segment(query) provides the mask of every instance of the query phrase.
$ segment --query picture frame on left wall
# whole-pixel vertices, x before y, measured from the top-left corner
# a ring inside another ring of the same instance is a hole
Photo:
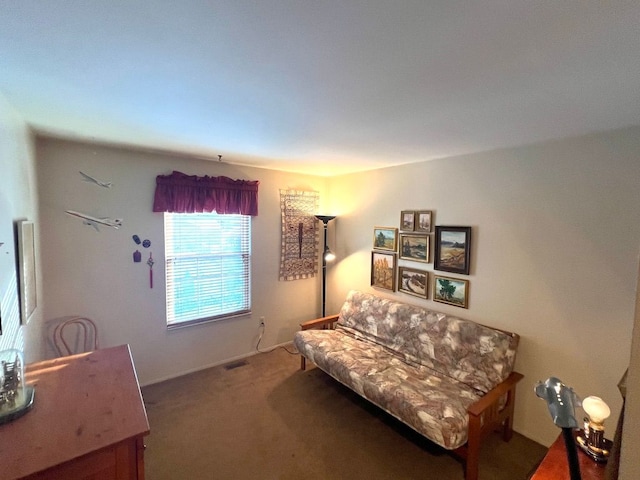
[[[36,270],[35,253],[35,234],[34,223],[26,220],[17,221],[16,227],[17,233],[19,290],[20,312],[21,323],[26,325],[37,306]]]
[[[397,253],[388,253],[376,251],[371,251],[371,286],[396,292],[396,277]]]

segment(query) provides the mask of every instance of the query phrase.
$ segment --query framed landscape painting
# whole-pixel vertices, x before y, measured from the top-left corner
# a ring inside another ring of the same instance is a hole
[[[432,211],[417,211],[415,214],[415,232],[431,232],[432,226]]]
[[[387,253],[372,251],[371,258],[371,286],[394,291],[396,290],[396,273],[397,253]]]
[[[468,275],[470,270],[471,231],[471,227],[443,226],[435,226],[435,253],[434,268],[438,270]]]
[[[402,211],[401,214],[400,225],[400,229],[404,231],[413,231],[415,224],[415,211]]]
[[[428,298],[428,275],[427,271],[407,267],[399,266],[399,291],[426,299]]]
[[[429,262],[429,236],[425,234],[424,235],[414,234],[400,234],[400,258],[410,260],[422,262]]]
[[[374,227],[373,244],[373,248],[379,250],[389,250],[395,252],[397,249],[397,243],[398,229],[391,227]]]
[[[469,280],[457,279],[436,275],[434,275],[433,284],[433,300],[437,302],[448,304],[463,308],[468,308],[468,294]]]

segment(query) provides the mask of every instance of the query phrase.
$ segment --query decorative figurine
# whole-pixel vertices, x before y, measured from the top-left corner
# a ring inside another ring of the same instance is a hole
[[[11,421],[25,414],[33,406],[34,392],[34,388],[23,384],[23,355],[21,351],[13,349],[0,351],[0,425]]]
[[[93,177],[86,174],[81,171],[79,171],[79,172],[83,178],[84,181],[89,182],[104,188],[111,188],[112,184],[112,182],[106,182],[98,180]]]
[[[83,220],[83,224],[92,226],[99,232],[99,226],[104,226],[111,227],[117,229],[122,226],[122,219],[113,219],[106,217],[95,217],[88,214],[72,210],[68,210],[64,211],[69,215]]]
[[[13,361],[8,361],[2,360],[2,380],[0,388],[0,406],[7,404],[12,408],[15,404],[15,400],[18,394],[18,388],[21,383],[21,363],[17,352]]]
[[[149,258],[147,261],[148,266],[149,264],[150,271],[149,276],[150,284],[150,288],[153,288],[153,264],[155,263],[152,257],[152,253],[150,252]]]

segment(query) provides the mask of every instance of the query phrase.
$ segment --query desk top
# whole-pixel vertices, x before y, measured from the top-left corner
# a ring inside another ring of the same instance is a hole
[[[35,386],[35,395],[33,408],[23,416],[9,423],[0,426],[0,464],[2,468],[3,478],[16,478],[32,474],[133,437],[149,434],[149,426],[128,344],[97,351],[49,360],[27,365],[25,379],[27,384]]]
[[[550,448],[539,467],[531,478],[531,480],[570,480],[570,476],[568,460],[563,436],[561,433]],[[603,480],[605,477],[605,468],[606,464],[597,463],[594,461],[578,448],[578,457],[582,480]]]

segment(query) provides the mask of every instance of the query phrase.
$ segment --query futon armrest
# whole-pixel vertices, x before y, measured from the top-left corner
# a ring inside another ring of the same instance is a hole
[[[327,328],[327,326],[330,326],[338,320],[339,315],[336,314],[304,322],[300,324],[301,330],[306,330],[315,328],[320,327]]]
[[[465,480],[478,480],[478,474],[479,456],[482,439],[497,428],[501,428],[503,438],[506,442],[512,437],[513,429],[513,421],[516,387],[517,383],[523,378],[522,374],[513,371],[509,377],[487,393],[467,409],[469,418],[468,442],[454,451],[467,460],[466,465]]]
[[[484,411],[498,403],[503,396],[516,386],[515,385],[525,376],[517,372],[512,372],[509,377],[488,392],[477,401],[468,407],[467,411],[470,415],[477,416],[481,416],[484,412]]]

